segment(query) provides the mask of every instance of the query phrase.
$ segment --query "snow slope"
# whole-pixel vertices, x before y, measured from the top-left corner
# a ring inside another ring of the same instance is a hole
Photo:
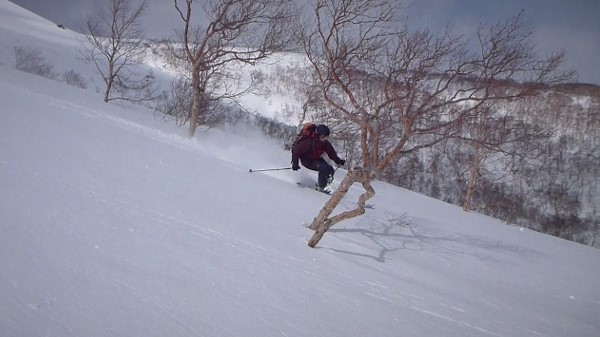
[[[377,196],[369,201],[373,206],[364,216],[334,226],[314,250],[306,245],[313,232],[305,227],[327,199],[326,195],[296,187],[295,181],[316,179],[308,170],[249,173],[248,168],[288,166],[290,156],[278,143],[242,126],[201,132],[192,140],[185,137],[187,130],[155,119],[152,112],[141,108],[101,103],[101,95],[17,71],[3,58],[0,62],[0,336],[395,336],[600,336],[600,250],[513,226],[386,184],[376,183]],[[0,21],[5,24],[23,10],[4,0],[0,0]],[[0,49],[9,50],[18,30],[1,29]],[[355,185],[339,208],[350,208],[361,190]],[[39,48],[54,48],[56,41],[40,39]],[[339,170],[335,179],[340,181],[345,172]]]

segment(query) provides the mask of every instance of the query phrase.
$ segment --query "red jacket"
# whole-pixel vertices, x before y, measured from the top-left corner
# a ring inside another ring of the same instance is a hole
[[[299,159],[304,166],[308,166],[313,161],[321,157],[325,152],[336,164],[340,164],[341,161],[332,145],[328,140],[322,141],[314,131],[310,136],[300,140],[292,149],[292,163],[297,166]]]

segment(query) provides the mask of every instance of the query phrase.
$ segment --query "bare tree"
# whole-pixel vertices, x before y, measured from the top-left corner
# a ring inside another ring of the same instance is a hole
[[[139,19],[143,16],[147,8],[147,0],[142,0],[136,3],[132,0],[107,0],[107,10],[101,11],[97,17],[89,17],[84,32],[87,43],[83,43],[83,47],[80,51],[81,58],[86,61],[93,62],[105,82],[104,99],[105,103],[111,100],[146,101],[157,98],[153,75],[150,71],[142,75],[135,74],[133,67],[139,64],[146,50],[143,31],[138,24]]]
[[[318,79],[324,99],[342,118],[357,128],[362,157],[360,165],[350,170],[347,176],[310,225],[315,232],[308,245],[314,247],[326,231],[337,222],[363,214],[366,201],[375,194],[370,181],[403,156],[435,145],[445,140],[459,136],[466,120],[478,117],[484,105],[531,95],[545,85],[563,80],[569,75],[556,71],[563,60],[563,53],[557,53],[545,59],[537,59],[528,30],[524,30],[521,14],[504,23],[489,27],[481,25],[478,36],[479,48],[474,52],[469,51],[463,38],[454,36],[447,30],[437,38],[429,30],[411,31],[406,24],[398,25],[394,18],[398,3],[390,0],[315,0],[313,18],[303,30],[304,48]],[[354,181],[360,181],[365,191],[359,198],[355,209],[329,217]],[[502,83],[522,83],[507,90],[498,90]]]
[[[60,75],[54,71],[54,68],[51,64],[47,63],[40,50],[27,47],[14,47],[15,59],[15,68],[19,70],[27,72],[50,79],[56,79]]]
[[[473,196],[477,190],[480,178],[485,177],[488,182],[510,179],[516,169],[509,167],[517,158],[521,161],[531,160],[537,158],[542,150],[537,144],[549,139],[553,131],[542,126],[529,123],[521,115],[519,119],[512,113],[498,111],[496,110],[517,109],[516,105],[504,105],[500,107],[498,101],[491,104],[480,105],[480,111],[474,116],[465,120],[464,133],[458,137],[463,147],[469,147],[470,151],[469,160],[467,164],[467,182],[463,205],[463,209],[467,211],[471,209]],[[524,115],[526,110],[517,110]]]
[[[241,93],[225,86],[222,80],[227,77],[226,66],[237,64],[253,64],[286,47],[289,33],[287,27],[292,17],[294,0],[207,0],[199,2],[208,24],[194,26],[192,20],[193,0],[174,1],[175,7],[185,25],[181,34],[183,53],[182,58],[189,64],[193,98],[190,114],[189,136],[193,137],[198,124],[202,123],[209,105],[216,100],[235,97]]]

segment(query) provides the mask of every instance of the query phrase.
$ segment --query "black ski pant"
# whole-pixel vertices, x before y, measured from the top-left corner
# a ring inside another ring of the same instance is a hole
[[[322,188],[326,186],[329,182],[329,178],[333,179],[334,168],[330,165],[322,158],[318,158],[310,162],[303,162],[302,164],[307,168],[318,172],[318,185]]]

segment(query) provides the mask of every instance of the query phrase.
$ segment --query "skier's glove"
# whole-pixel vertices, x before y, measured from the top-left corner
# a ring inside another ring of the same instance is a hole
[[[346,161],[343,159],[341,159],[336,163],[340,166],[344,166]]]
[[[300,168],[299,164],[296,163],[292,165],[292,170],[294,171],[298,171]]]

